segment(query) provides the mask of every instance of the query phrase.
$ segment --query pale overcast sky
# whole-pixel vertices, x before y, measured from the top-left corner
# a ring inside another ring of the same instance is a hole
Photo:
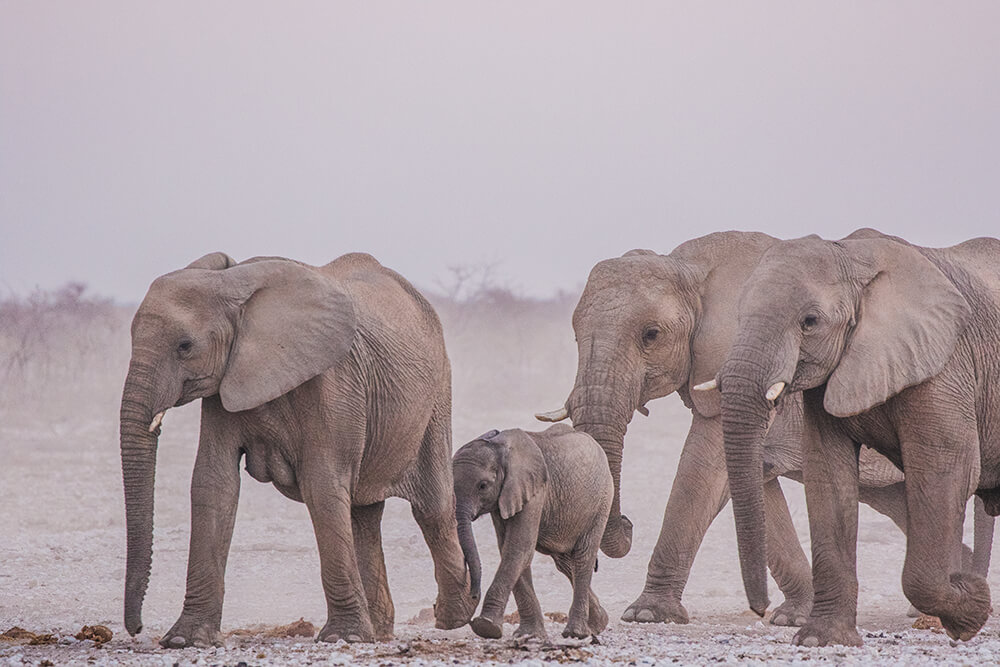
[[[947,245],[978,235],[1000,235],[1000,2],[489,2],[3,2],[0,6],[0,294],[84,280],[97,293],[138,301],[152,279],[215,249],[241,259],[260,254],[284,255],[319,265],[348,251],[367,251],[420,286],[433,287],[455,265],[494,263],[502,280],[530,295],[581,286],[594,262],[638,246],[665,252],[686,239],[716,230],[751,229],[787,237],[814,233],[837,238],[860,226],[874,226],[925,245]]]

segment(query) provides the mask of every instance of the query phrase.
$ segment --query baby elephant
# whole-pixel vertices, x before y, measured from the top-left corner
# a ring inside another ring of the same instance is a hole
[[[470,622],[477,635],[488,638],[501,638],[504,610],[512,590],[521,619],[515,636],[531,635],[543,639],[547,638],[540,606],[533,589],[530,566],[534,550],[552,556],[558,569],[573,583],[573,598],[563,636],[582,638],[600,633],[607,625],[608,617],[590,586],[613,495],[612,479],[604,452],[592,437],[560,423],[542,432],[528,432],[518,429],[488,432],[457,450],[453,462],[459,539],[469,565],[474,596],[480,591],[481,567],[471,522],[488,511],[493,519],[501,555],[500,565],[484,600],[481,614]]]

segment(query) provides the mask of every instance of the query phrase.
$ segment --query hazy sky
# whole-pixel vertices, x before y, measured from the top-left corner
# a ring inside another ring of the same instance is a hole
[[[452,265],[496,264],[499,278],[530,295],[581,285],[594,262],[638,246],[666,252],[687,238],[722,229],[755,229],[781,236],[842,236],[858,226],[874,226],[925,245],[946,245],[978,235],[1000,235],[1000,2],[522,2],[321,2],[0,2],[0,293],[85,281],[98,293],[138,301],[153,278],[216,249],[241,259],[260,254],[284,255],[319,265],[347,251],[368,251],[421,286],[434,288]]]

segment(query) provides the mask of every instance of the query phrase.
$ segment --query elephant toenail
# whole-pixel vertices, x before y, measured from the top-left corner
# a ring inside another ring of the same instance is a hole
[[[818,647],[820,642],[818,637],[814,636],[810,636],[801,641],[801,645],[807,647]]]
[[[785,615],[781,614],[776,616],[772,620],[772,624],[777,625],[787,625],[787,619]]]
[[[352,642],[361,642],[362,640],[360,636],[355,634],[351,634],[347,636],[347,641]]]
[[[654,615],[651,611],[647,609],[643,609],[636,614],[636,619],[642,622],[652,622],[654,619]]]
[[[174,647],[183,647],[187,643],[185,638],[180,636],[176,636],[170,639],[170,644]]]
[[[631,621],[635,619],[636,613],[635,608],[628,608],[623,614],[621,618],[625,621]]]

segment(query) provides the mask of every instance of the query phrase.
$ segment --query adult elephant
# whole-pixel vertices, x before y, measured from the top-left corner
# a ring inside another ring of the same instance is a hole
[[[904,593],[918,610],[939,617],[950,637],[966,640],[978,633],[990,610],[990,592],[985,578],[962,567],[961,538],[966,499],[975,491],[991,515],[1000,513],[1000,335],[1000,240],[981,238],[943,249],[922,248],[864,229],[839,243],[809,237],[773,245],[764,255],[747,282],[739,309],[740,330],[718,375],[726,455],[746,589],[751,608],[761,613],[766,606],[764,500],[759,475],[769,417],[775,405],[801,391],[804,409],[804,476],[812,541],[814,598],[812,613],[793,641],[802,645],[861,644],[856,628],[857,590],[856,557],[859,442],[874,447],[906,472],[907,547],[902,579]]]
[[[716,376],[738,329],[734,314],[740,289],[766,251],[779,241],[761,233],[721,232],[688,241],[666,256],[640,249],[595,265],[572,319],[580,355],[575,385],[564,408],[537,416],[546,421],[572,418],[575,427],[594,436],[606,451],[615,484],[614,504],[601,548],[610,556],[622,556],[630,549],[632,524],[620,512],[620,475],[624,436],[634,411],[646,412],[646,402],[677,392],[692,413],[692,421],[673,482],[657,543],[650,559],[643,592],[623,613],[623,621],[688,623],[688,614],[681,600],[693,561],[707,528],[729,500],[718,392],[691,392],[693,387]],[[801,625],[809,615],[813,594],[810,566],[799,542],[777,476],[801,479],[801,403],[786,401],[763,448],[765,464],[764,487],[768,565],[785,599],[770,617],[776,625]],[[867,449],[862,460],[862,500],[889,517],[905,531],[906,507],[901,474],[889,461]],[[982,522],[977,533],[992,539],[992,522]]]
[[[255,258],[239,264],[218,252],[153,281],[132,322],[132,354],[121,405],[121,450],[127,518],[127,560],[124,621],[130,635],[142,630],[141,608],[151,568],[154,471],[159,426],[166,409],[202,398],[201,429],[191,488],[192,519],[186,595],[181,616],[160,642],[165,647],[219,644],[225,570],[240,489],[240,461],[245,457],[248,474],[308,506],[317,539],[329,618],[317,639],[363,641],[392,636],[393,612],[382,551],[380,523],[386,496],[407,498],[433,557],[439,593],[435,610],[438,627],[455,628],[469,621],[475,606],[457,534],[452,480],[450,370],[439,321],[430,304],[404,279],[366,254],[348,254],[320,268],[280,258]]]

